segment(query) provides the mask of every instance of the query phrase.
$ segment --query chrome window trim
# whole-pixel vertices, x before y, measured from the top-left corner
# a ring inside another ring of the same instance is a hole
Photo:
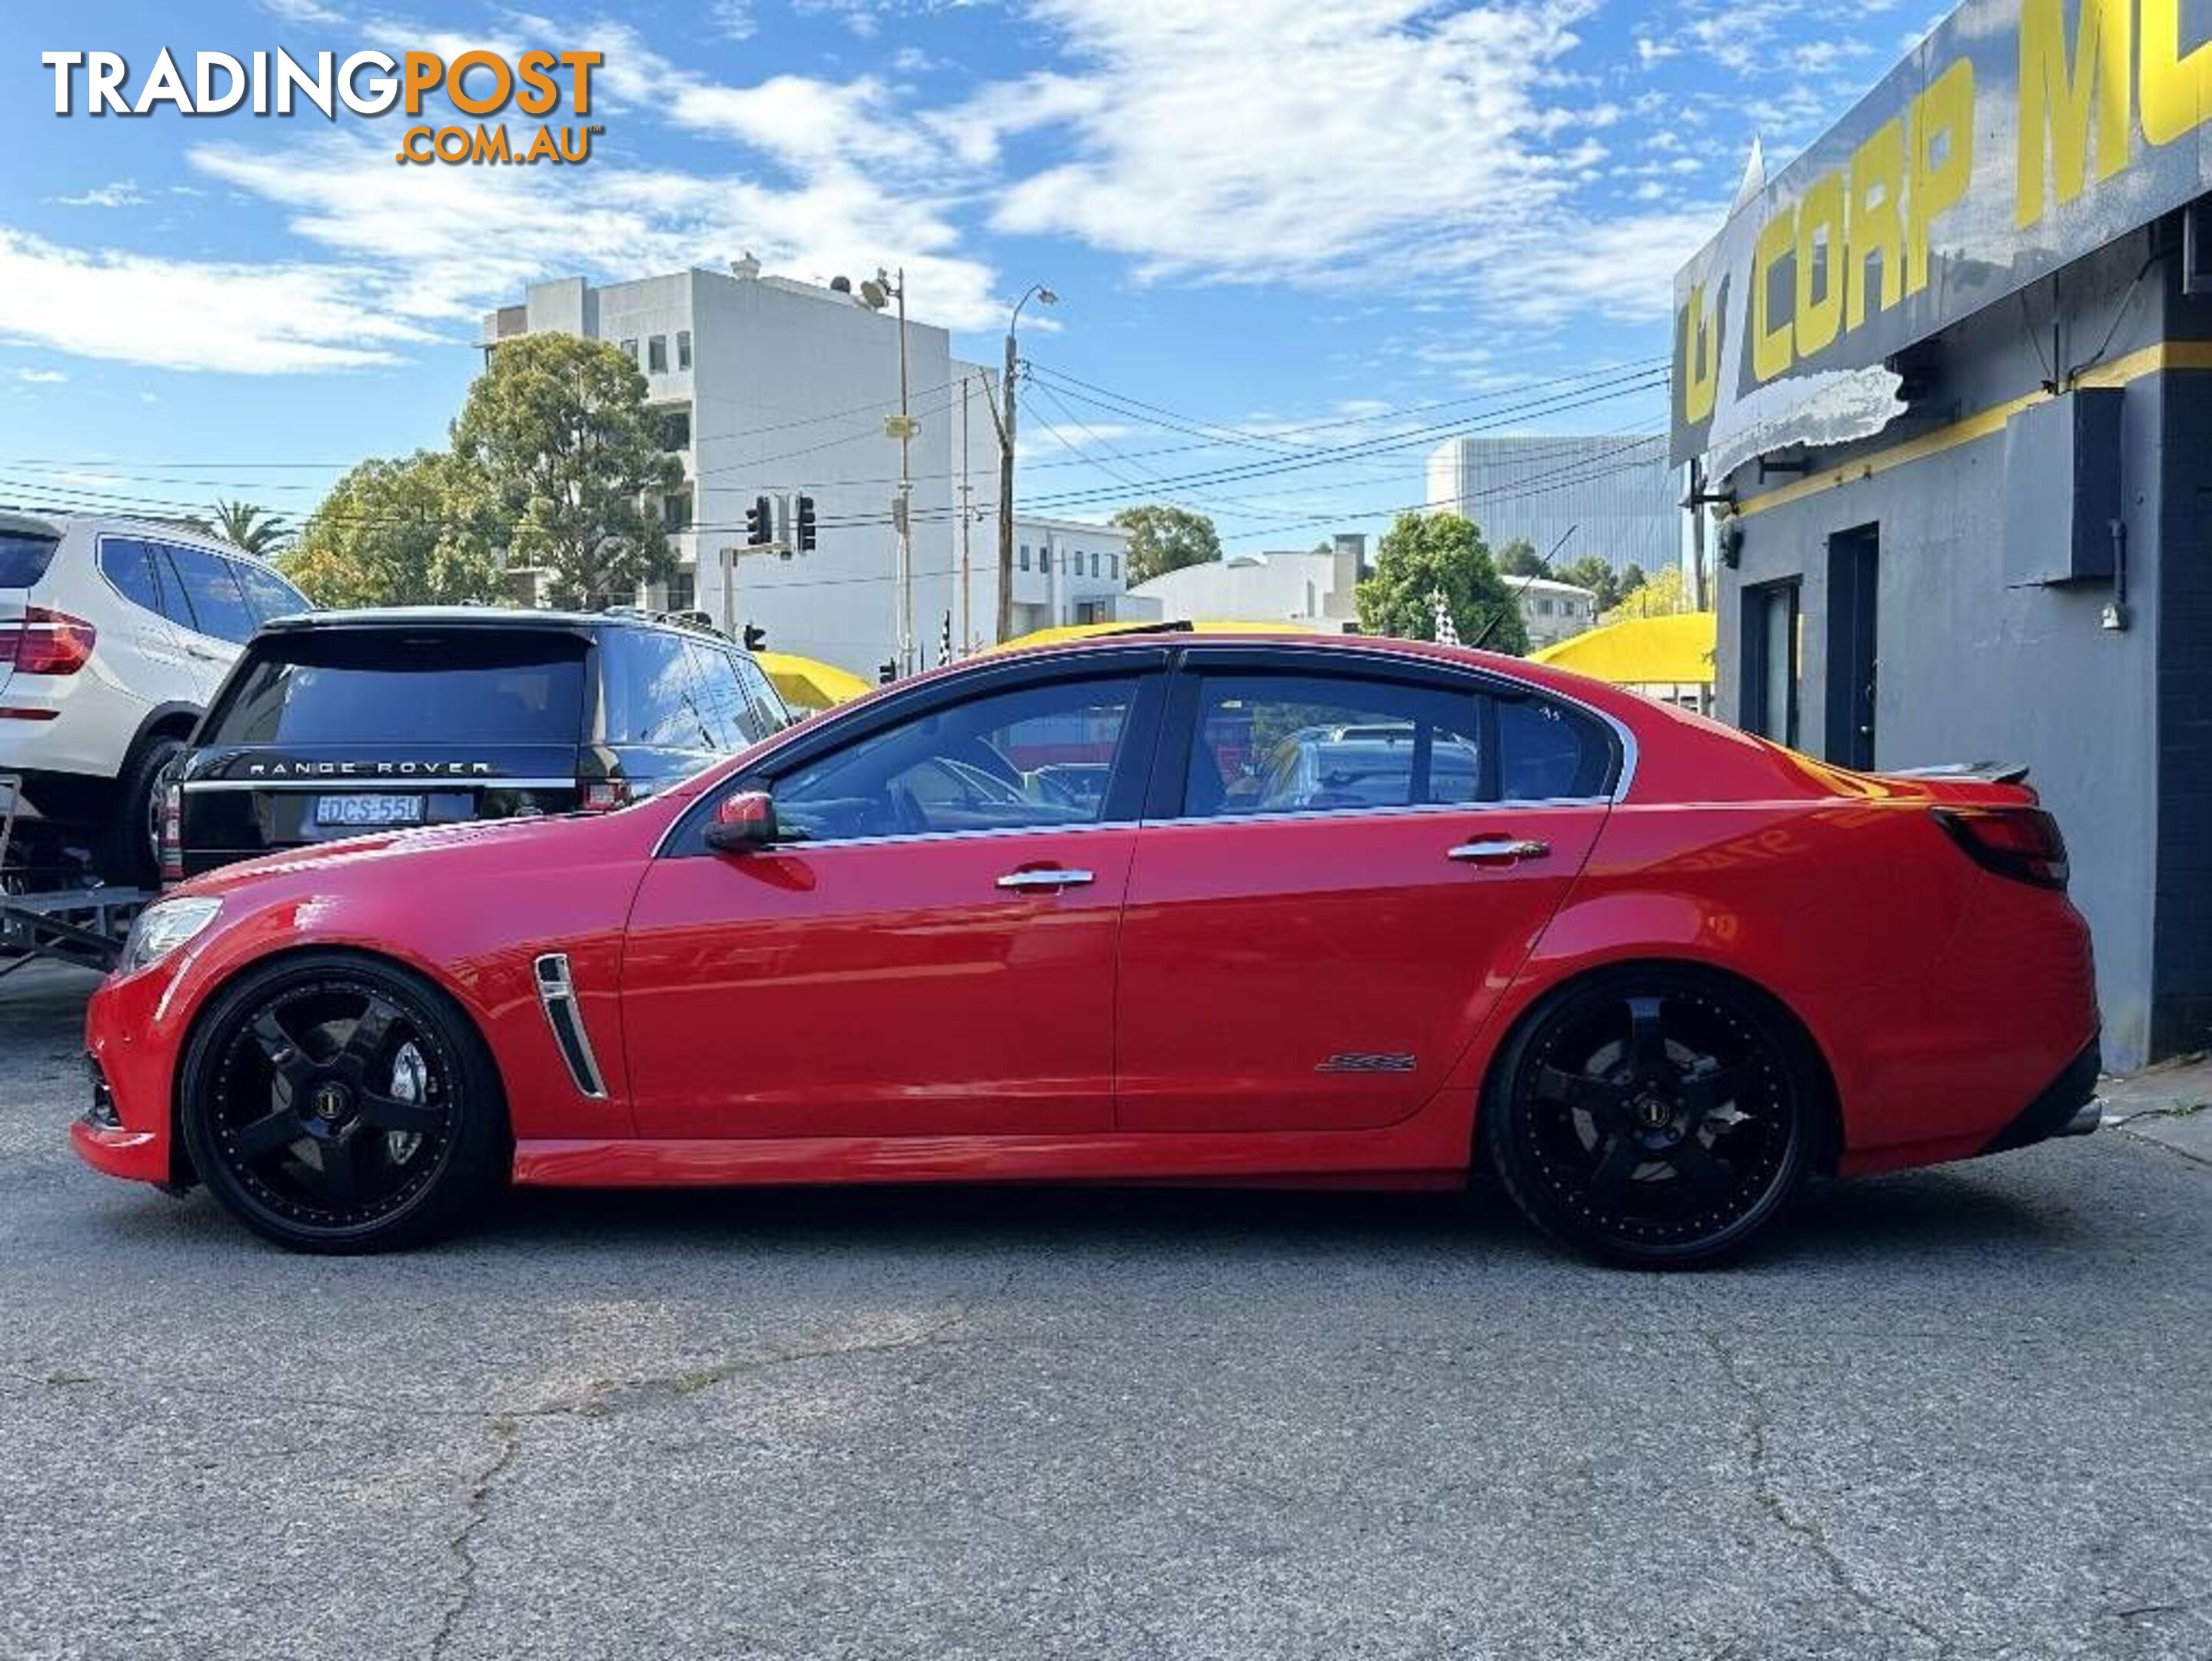
[[[851,837],[814,840],[799,838],[777,842],[757,852],[799,854],[860,846],[878,846],[1015,837],[1051,833],[1066,835],[1139,829],[1142,820],[1114,820],[925,832],[901,832],[873,837]]]
[[[1054,663],[1096,656],[1103,669],[1117,649],[1167,648],[1172,655],[1164,672],[1171,674],[1189,667],[1182,654],[1190,648],[1304,651],[1325,663],[1346,659],[1432,670],[1495,694],[1501,684],[1561,704],[1606,726],[1620,747],[1620,772],[1610,793],[1595,796],[1364,810],[1314,810],[1310,812],[1224,816],[1191,816],[1073,827],[1019,827],[1013,830],[922,833],[787,844],[793,849],[939,839],[951,837],[1007,835],[1040,829],[1097,829],[1218,822],[1224,817],[1243,821],[1343,816],[1347,812],[1401,812],[1444,810],[1473,812],[1621,804],[1630,794],[1638,767],[1640,751],[1634,732],[1621,720],[1573,695],[1484,665],[1357,643],[1361,636],[1255,636],[1246,642],[1205,636],[1134,634],[1027,649],[1018,654],[985,654],[962,665],[954,676],[969,670],[1020,662]],[[723,781],[727,785],[774,760],[776,752],[799,737],[798,727],[772,736],[750,768]],[[693,797],[662,831],[647,857],[655,861],[669,856],[671,843],[696,801]]]
[[[1316,808],[1182,816],[1142,821],[1144,828],[1224,824],[1250,825],[1298,821],[1447,814],[1479,814],[1613,806],[1613,797],[1595,796],[1458,803],[1377,804],[1352,807]]]
[[[349,787],[374,787],[386,791],[468,788],[480,790],[544,790],[578,788],[577,777],[517,779],[461,776],[348,775],[308,779],[234,780],[206,780],[185,782],[180,788],[185,793],[269,791],[307,791],[327,792]]]

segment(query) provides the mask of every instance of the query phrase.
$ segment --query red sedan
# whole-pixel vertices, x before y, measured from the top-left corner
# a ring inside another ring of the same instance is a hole
[[[295,1249],[356,1251],[415,1241],[470,1218],[502,1182],[586,1186],[938,1180],[1202,1182],[1444,1189],[1486,1169],[1543,1229],[1617,1261],[1680,1265],[1731,1252],[1773,1220],[1811,1173],[1879,1171],[2010,1148],[2094,1126],[2098,1021],[2087,928],[2067,898],[2064,844],[2030,789],[1990,777],[1850,774],[1595,682],[1473,651],[1391,641],[1146,636],[989,658],[900,685],[779,735],[661,797],[609,814],[375,836],[204,876],[150,909],[88,1015],[94,1104],[72,1132],[82,1157],[117,1177],[208,1186],[252,1229]]]

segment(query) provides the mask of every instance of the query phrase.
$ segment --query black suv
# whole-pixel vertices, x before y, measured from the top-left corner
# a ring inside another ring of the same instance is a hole
[[[270,622],[254,637],[218,691],[175,778],[163,848],[164,878],[172,881],[254,855],[392,828],[615,808],[661,789],[790,724],[793,717],[757,663],[720,633],[629,612],[581,613],[453,607],[329,612]]]

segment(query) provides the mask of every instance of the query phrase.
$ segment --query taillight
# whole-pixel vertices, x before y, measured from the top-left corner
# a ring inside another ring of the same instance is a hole
[[[1976,862],[1997,874],[2043,887],[2063,891],[2070,874],[2067,849],[2055,818],[2046,812],[2035,807],[1962,806],[1932,808],[1934,818]]]
[[[587,812],[608,812],[628,805],[633,798],[629,781],[617,779],[611,781],[580,781],[581,810]]]
[[[165,886],[181,882],[185,877],[181,832],[181,788],[173,782],[167,787],[164,797],[160,841],[160,882]]]
[[[90,660],[96,638],[94,625],[69,615],[38,607],[28,607],[19,620],[0,624],[0,660],[10,661],[20,672],[44,675],[75,674]]]

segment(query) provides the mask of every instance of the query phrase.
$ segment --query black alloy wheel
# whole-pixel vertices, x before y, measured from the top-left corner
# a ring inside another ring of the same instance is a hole
[[[495,1078],[480,1040],[440,992],[406,970],[337,955],[317,954],[247,976],[218,998],[196,1031],[184,1071],[183,1124],[188,1151],[210,1189],[250,1227],[287,1247],[312,1251],[370,1251],[414,1243],[448,1226],[499,1177],[505,1134]]]
[[[1686,971],[1631,969],[1578,983],[1541,1006],[1507,1048],[1483,1116],[1491,1160],[1523,1213],[1559,1239],[1615,1262],[1650,1267],[1693,1266],[1734,1254],[1776,1218],[1804,1181],[1814,1162],[1821,1097],[1797,1041],[1765,1001],[1726,983]]]

